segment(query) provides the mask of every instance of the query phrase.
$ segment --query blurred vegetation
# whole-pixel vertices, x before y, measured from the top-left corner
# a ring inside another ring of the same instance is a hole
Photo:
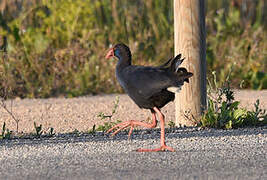
[[[122,92],[115,78],[114,71],[116,62],[103,59],[108,47],[117,42],[123,42],[129,45],[134,55],[134,63],[144,65],[156,65],[163,62],[173,55],[174,50],[173,33],[173,1],[169,0],[126,0],[26,0],[1,0],[0,5],[0,92],[2,96],[8,93],[13,97],[47,97],[64,95],[70,97],[88,94]],[[267,45],[266,41],[267,33],[267,4],[265,0],[227,0],[219,1],[207,0],[207,14],[206,18],[207,36],[207,53],[208,75],[215,70],[220,84],[223,84],[226,75],[233,65],[231,81],[231,86],[237,88],[242,80],[244,80],[243,87],[255,89],[267,89],[267,83],[266,66],[267,62]]]

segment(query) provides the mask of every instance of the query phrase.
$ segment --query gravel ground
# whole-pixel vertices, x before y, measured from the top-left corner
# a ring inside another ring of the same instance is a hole
[[[168,129],[166,134],[167,144],[175,148],[176,152],[139,153],[132,151],[140,147],[149,148],[153,148],[159,145],[159,141],[160,133],[159,129],[153,130],[142,130],[134,131],[134,135],[131,141],[127,140],[127,133],[123,132],[112,138],[100,133],[94,135],[82,134],[60,134],[52,138],[10,140],[0,141],[0,179],[241,179],[267,179],[267,127],[255,128],[232,130],[200,130],[197,128],[184,128]]]
[[[42,124],[45,130],[51,127],[55,128],[56,135],[52,137],[43,137],[39,139],[26,139],[0,140],[0,179],[128,179],[261,179],[267,179],[267,127],[230,130],[222,130],[191,128],[166,129],[166,144],[174,148],[177,152],[139,153],[133,151],[138,148],[156,148],[159,144],[160,130],[135,130],[131,141],[127,139],[127,132],[122,132],[112,138],[102,133],[91,134],[77,133],[69,133],[74,130],[87,131],[95,124],[104,124],[96,115],[100,112],[111,113],[116,94],[66,99],[62,98],[54,99],[34,99],[14,100],[12,108],[13,114],[20,119],[19,126],[19,131],[26,132],[34,132],[33,123]],[[113,119],[127,120],[132,119],[143,120],[150,116],[149,111],[140,109],[125,95],[119,95],[120,101],[117,113]],[[267,105],[267,91],[236,91],[236,99],[241,101],[241,106],[251,109],[255,101],[259,98],[261,102],[261,108],[266,109]],[[0,109],[0,125],[6,122],[8,128],[15,131],[15,123],[5,111]],[[174,104],[170,103],[162,110],[168,120],[174,120]],[[11,102],[6,102],[8,106]]]
[[[114,121],[119,120],[123,121],[132,119],[141,120],[145,120],[149,117],[151,117],[151,113],[147,110],[139,109],[127,95],[118,95],[115,94],[111,95],[103,95],[83,97],[67,99],[63,98],[35,99],[24,99],[22,100],[18,99],[13,102],[12,111],[15,117],[19,118],[19,132],[29,133],[31,132],[35,132],[34,125],[35,121],[37,125],[42,124],[43,130],[48,131],[52,126],[56,133],[67,133],[76,130],[85,132],[92,128],[94,124],[99,125],[105,122],[96,116],[101,112],[107,114],[111,114],[114,105],[115,97],[119,96],[120,100],[118,110],[113,119]],[[267,109],[267,90],[263,91],[235,91],[236,100],[241,100],[241,106],[252,109],[254,104],[257,99],[260,99],[261,108]],[[16,123],[6,111],[2,108],[0,108],[0,128],[5,121],[8,129],[15,131],[16,129]],[[174,103],[171,102],[162,109],[162,111],[165,115],[167,124],[171,120],[175,121],[175,114]],[[10,110],[10,101],[5,102]]]

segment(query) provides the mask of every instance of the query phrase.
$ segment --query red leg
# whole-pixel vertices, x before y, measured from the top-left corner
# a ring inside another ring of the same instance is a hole
[[[131,136],[133,129],[136,126],[142,126],[148,128],[152,128],[156,127],[157,123],[156,118],[156,113],[154,112],[152,112],[152,122],[151,124],[138,121],[132,120],[120,123],[109,129],[106,133],[109,133],[115,129],[118,128],[115,132],[112,133],[112,136],[116,135],[118,132],[128,127],[130,127],[130,130],[128,136],[129,137]]]
[[[140,152],[155,152],[168,150],[172,152],[176,151],[172,148],[166,145],[165,140],[165,129],[164,124],[165,120],[164,116],[160,111],[158,108],[154,107],[154,111],[158,113],[160,121],[161,133],[161,146],[159,148],[153,149],[138,149],[135,151]]]
[[[155,112],[152,112],[152,118],[153,122],[150,124],[137,121],[133,120],[128,121],[120,123],[116,125],[107,131],[106,133],[109,133],[115,129],[118,128],[115,132],[112,133],[112,136],[117,134],[120,131],[128,127],[130,127],[130,130],[128,136],[129,137],[131,136],[134,126],[143,126],[148,128],[152,128],[156,127],[157,122],[156,119],[156,113],[159,115],[161,131],[161,145],[159,148],[153,149],[138,149],[135,151],[140,152],[155,152],[168,150],[174,152],[175,150],[165,144],[165,129],[164,125],[165,121],[164,115],[162,114],[158,108],[155,107],[153,108]]]

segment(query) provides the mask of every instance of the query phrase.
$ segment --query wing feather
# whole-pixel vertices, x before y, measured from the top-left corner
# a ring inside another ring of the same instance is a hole
[[[170,77],[170,72],[164,69],[160,68],[151,67],[133,66],[128,67],[130,68],[125,68],[123,74],[125,89],[126,90],[133,93],[137,93],[144,98],[149,98],[155,94],[169,87],[174,85],[174,81]]]

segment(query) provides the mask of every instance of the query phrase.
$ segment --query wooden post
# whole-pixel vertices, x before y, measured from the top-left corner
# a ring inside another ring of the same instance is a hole
[[[182,66],[195,75],[189,79],[190,82],[185,84],[180,92],[176,94],[175,102],[176,114],[176,125],[189,126],[195,125],[199,120],[204,109],[206,109],[206,44],[205,37],[206,39],[205,24],[205,0],[174,0],[174,27],[175,49],[175,55],[180,53],[186,58],[183,63]]]

